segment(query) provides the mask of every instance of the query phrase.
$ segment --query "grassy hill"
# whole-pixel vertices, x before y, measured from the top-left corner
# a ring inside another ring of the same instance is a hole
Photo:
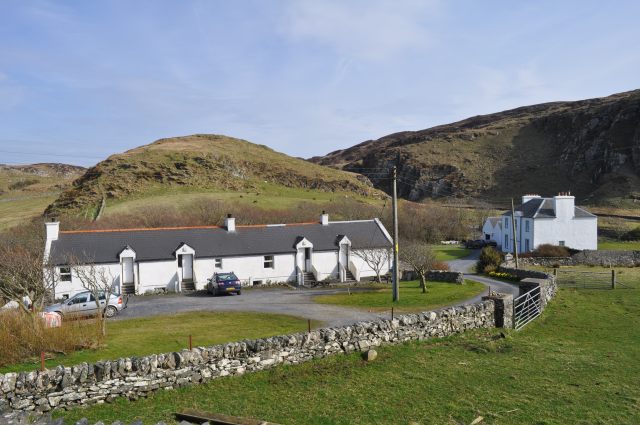
[[[574,102],[556,102],[524,107],[493,114],[473,117],[465,120],[424,130],[397,133],[311,159],[314,162],[368,175],[372,169],[388,169],[399,159],[399,195],[412,200],[448,197],[486,199],[500,199],[532,192],[548,195],[561,191],[570,191],[577,196],[580,203],[637,207],[640,200],[640,89],[607,97]],[[371,180],[377,188],[388,190],[387,180],[379,180],[372,176]]]
[[[55,200],[47,209],[46,215],[72,214],[88,217],[95,217],[102,208],[107,214],[113,211],[126,212],[131,206],[155,204],[159,205],[189,202],[200,199],[213,200],[242,199],[250,204],[262,200],[261,206],[294,200],[325,198],[341,193],[359,197],[384,197],[382,193],[373,188],[368,179],[356,174],[318,165],[277,152],[265,146],[253,144],[247,141],[219,135],[194,135],[164,139],[112,156],[89,169]]]
[[[0,230],[10,227],[31,218],[42,214],[45,209],[72,181],[80,176],[86,170],[82,167],[55,163],[41,163],[28,165],[6,165],[0,164]]]

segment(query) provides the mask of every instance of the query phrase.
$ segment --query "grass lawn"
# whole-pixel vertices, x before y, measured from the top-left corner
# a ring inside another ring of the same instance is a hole
[[[363,362],[357,354],[336,356],[295,366],[288,366],[240,377],[218,379],[204,385],[156,393],[148,398],[134,402],[119,400],[112,404],[57,413],[71,420],[87,417],[92,421],[134,420],[139,417],[150,423],[173,420],[172,413],[186,407],[234,415],[258,418],[285,424],[406,424],[413,421],[423,424],[469,424],[479,416],[484,416],[484,424],[640,424],[640,364],[640,290],[589,291],[562,289],[542,317],[518,332],[509,331],[506,338],[497,338],[500,330],[479,330],[452,337],[380,348],[378,359],[370,363]]]
[[[438,261],[449,261],[458,259],[466,257],[470,255],[472,251],[469,249],[457,246],[447,245],[433,245],[432,248],[435,254]]]
[[[188,348],[188,336],[192,334],[193,346],[204,346],[245,339],[252,339],[305,331],[307,327],[307,320],[291,316],[262,313],[228,312],[191,312],[172,315],[154,316],[146,318],[110,321],[107,330],[107,339],[104,347],[96,350],[83,350],[47,361],[47,368],[54,368],[57,364],[74,365],[83,362],[94,362],[100,360],[112,360],[117,358],[175,351]],[[39,363],[28,363],[0,368],[0,372],[31,370],[39,368]],[[88,326],[94,322],[86,321]],[[316,323],[316,327],[322,324]]]
[[[622,285],[623,288],[628,287],[640,289],[640,267],[613,267],[616,272],[616,282]],[[559,276],[559,283],[562,283],[563,275],[562,271],[569,272],[589,272],[602,273],[601,279],[606,282],[609,282],[611,270],[609,267],[591,266],[562,266],[557,269],[560,271]],[[553,274],[553,269],[540,266],[528,266],[528,268],[545,271],[549,273]]]
[[[640,250],[640,241],[627,241],[605,240],[600,240],[598,243],[598,250]]]
[[[384,288],[367,291],[360,291],[347,294],[321,295],[314,298],[314,302],[351,307],[375,311],[381,311],[390,310],[393,305],[395,311],[402,312],[410,312],[423,311],[451,304],[471,298],[486,291],[486,286],[480,283],[467,280],[464,285],[439,282],[427,282],[427,294],[422,294],[418,281],[401,282],[400,289],[400,299],[398,303],[392,303],[391,288],[388,286]]]

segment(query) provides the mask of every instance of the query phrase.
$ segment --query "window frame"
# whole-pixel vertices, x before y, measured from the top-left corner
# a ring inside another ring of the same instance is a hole
[[[223,269],[223,259],[221,258],[214,258],[214,268],[217,269]]]
[[[274,269],[275,267],[275,256],[273,255],[264,255],[263,258],[263,268],[268,269],[266,268]]]
[[[558,242],[558,245],[563,247],[567,245],[564,244],[567,243],[563,240],[562,240]]]
[[[60,282],[71,282],[72,280],[72,271],[71,266],[59,266],[58,269],[59,278]],[[68,270],[63,272],[63,269]]]
[[[525,232],[530,232],[530,220],[525,220]]]

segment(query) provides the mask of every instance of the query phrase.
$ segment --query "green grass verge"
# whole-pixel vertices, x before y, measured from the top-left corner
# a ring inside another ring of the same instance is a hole
[[[448,261],[460,259],[468,256],[473,252],[469,249],[457,246],[445,245],[433,245],[432,248],[435,254],[438,261]]]
[[[252,339],[305,331],[307,327],[307,320],[291,316],[263,313],[227,312],[192,312],[171,315],[153,316],[144,318],[113,321],[108,322],[107,340],[100,349],[79,351],[47,361],[47,368],[53,368],[60,364],[67,366],[81,363],[158,353],[177,351],[188,347],[188,337],[192,334],[193,346],[206,346],[244,339]],[[39,368],[39,363],[28,363],[0,368],[0,372],[31,370]],[[92,325],[93,321],[87,321],[87,326]]]
[[[313,301],[320,303],[336,305],[376,311],[390,310],[392,306],[397,312],[412,312],[429,310],[469,299],[486,291],[486,286],[480,283],[467,280],[464,285],[439,282],[427,282],[427,293],[422,293],[418,281],[402,282],[400,286],[400,297],[399,302],[393,304],[391,290],[388,284],[385,288],[368,291],[360,291],[348,293],[316,296]]]
[[[600,240],[598,243],[598,250],[640,250],[640,241],[626,241],[604,240]]]
[[[482,424],[640,424],[640,365],[640,290],[590,291],[561,290],[542,317],[518,332],[506,332],[507,338],[499,338],[500,330],[479,330],[452,337],[380,348],[378,360],[364,363],[357,354],[336,356],[295,366],[287,366],[245,376],[219,379],[203,385],[171,391],[163,391],[134,402],[119,400],[112,404],[57,413],[71,420],[87,417],[92,421],[134,420],[142,417],[146,423],[173,420],[172,413],[184,408],[192,408],[289,424],[406,424],[413,421],[423,424],[469,424],[480,415],[484,417]]]

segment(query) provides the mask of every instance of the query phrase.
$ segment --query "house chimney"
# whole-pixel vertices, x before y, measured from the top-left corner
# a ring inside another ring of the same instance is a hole
[[[553,200],[553,204],[556,217],[560,220],[569,220],[574,218],[575,214],[575,197],[570,195],[570,192],[561,192],[556,196],[554,196]]]
[[[53,218],[50,222],[46,222],[45,224],[46,232],[46,240],[49,241],[54,241],[58,239],[59,235],[59,225],[60,223],[54,219]]]
[[[524,204],[529,201],[533,199],[537,199],[542,197],[541,196],[536,194],[527,194],[522,196],[522,204]]]
[[[320,221],[323,226],[325,226],[329,224],[329,215],[323,210],[322,212]]]
[[[236,232],[235,219],[232,215],[233,214],[228,214],[226,219],[225,220],[225,228],[226,226],[228,232]]]

